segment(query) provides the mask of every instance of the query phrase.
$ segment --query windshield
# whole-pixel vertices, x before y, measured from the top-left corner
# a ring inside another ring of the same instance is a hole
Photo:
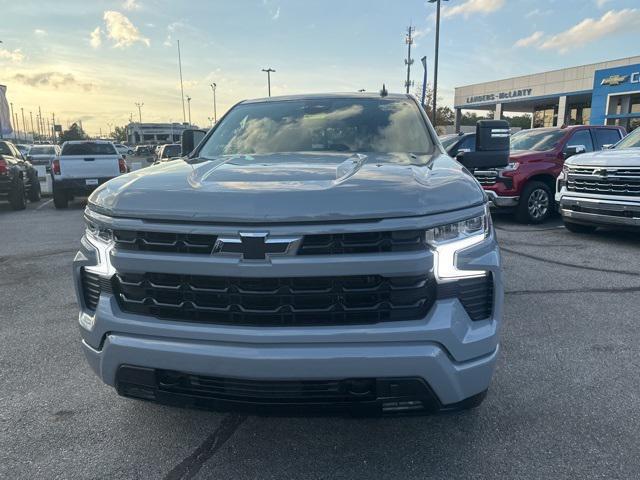
[[[523,150],[544,151],[553,149],[555,145],[559,142],[564,135],[566,131],[555,129],[535,129],[531,130],[522,130],[512,135],[510,141],[510,150]]]
[[[199,157],[212,158],[219,155],[284,153],[291,152],[368,152],[425,154],[432,152],[433,145],[417,106],[411,100],[379,99],[319,98],[320,99],[289,100],[242,104],[230,111],[220,123],[200,151]]]
[[[181,152],[181,145],[169,145],[164,148],[163,154],[163,158],[166,158],[180,156]]]
[[[30,148],[29,153],[31,155],[55,155],[55,148],[52,146],[34,146]]]
[[[617,149],[636,148],[640,148],[640,128],[638,128],[635,130],[616,144],[614,148]]]
[[[62,151],[62,155],[108,155],[117,154],[113,144],[109,143],[97,143],[88,142],[84,143],[73,143],[64,145]]]

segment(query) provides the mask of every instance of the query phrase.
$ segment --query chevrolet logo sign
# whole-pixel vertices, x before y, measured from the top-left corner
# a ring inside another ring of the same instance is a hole
[[[223,255],[240,256],[243,260],[264,261],[275,255],[295,255],[298,247],[301,241],[301,237],[289,238],[276,237],[274,238],[268,238],[268,233],[258,232],[240,232],[238,237],[219,237],[216,242],[212,251],[212,255],[222,254]]]
[[[608,77],[603,79],[602,78],[601,85],[617,86],[625,82],[629,77],[629,75],[612,75]]]

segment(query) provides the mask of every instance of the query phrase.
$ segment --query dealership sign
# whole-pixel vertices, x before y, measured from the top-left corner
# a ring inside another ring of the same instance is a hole
[[[630,83],[640,83],[640,72],[634,72],[629,75],[612,75],[608,77],[602,79],[600,85],[616,86],[625,83],[628,79]]]
[[[500,92],[495,94],[488,94],[484,95],[472,96],[466,98],[466,103],[471,103],[492,102],[498,100],[504,100],[525,97],[531,96],[532,92],[532,88],[526,88],[524,89],[512,90],[504,92]]]

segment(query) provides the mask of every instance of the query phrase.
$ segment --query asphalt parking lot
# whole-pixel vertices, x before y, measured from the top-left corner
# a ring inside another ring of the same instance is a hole
[[[375,419],[329,418],[266,418],[177,409],[120,398],[93,375],[83,357],[78,340],[77,311],[69,268],[83,230],[81,202],[74,202],[69,210],[57,212],[47,198],[17,213],[0,203],[0,478],[248,478],[252,479],[389,478],[406,479],[445,478],[637,478],[640,471],[640,307],[640,241],[637,235],[613,231],[581,236],[568,233],[557,219],[540,227],[520,225],[501,215],[496,220],[506,271],[506,311],[499,364],[488,397],[480,408],[469,412],[434,416]]]

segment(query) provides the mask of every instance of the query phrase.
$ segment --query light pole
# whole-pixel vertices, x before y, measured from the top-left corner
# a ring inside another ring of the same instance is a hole
[[[436,127],[436,115],[437,93],[438,65],[439,43],[440,12],[441,10],[441,0],[428,0],[429,3],[436,3],[436,22],[435,45],[434,74],[433,87],[433,97],[432,118],[433,126]]]
[[[213,92],[213,97],[214,117],[213,123],[217,123],[217,119],[216,100],[216,91],[217,85],[215,82],[210,84],[211,87]]]
[[[139,123],[143,123],[141,121],[141,109],[144,104],[143,102],[135,102],[136,107],[138,108],[139,114]]]
[[[206,118],[210,121],[211,125],[212,126],[213,126],[215,122],[215,118],[213,117],[208,117]]]
[[[35,142],[35,133],[33,119],[33,114],[31,110],[29,113],[30,117],[31,129],[33,141]]]
[[[270,75],[272,72],[274,73],[277,71],[269,67],[268,69],[262,69],[262,71],[267,73],[268,79],[268,94],[269,98],[271,96],[270,81]]]
[[[183,122],[186,122],[185,107],[184,100],[184,96],[183,81],[182,72],[181,57],[180,42],[178,39],[177,42],[178,56],[179,70],[180,80],[181,94],[182,102],[183,118]]]
[[[191,113],[190,106],[191,98],[188,94],[186,97],[188,106],[188,116],[189,126],[191,126]]]
[[[111,122],[107,122],[107,126],[109,127],[108,136],[110,138],[112,138],[112,129],[113,123]]]

